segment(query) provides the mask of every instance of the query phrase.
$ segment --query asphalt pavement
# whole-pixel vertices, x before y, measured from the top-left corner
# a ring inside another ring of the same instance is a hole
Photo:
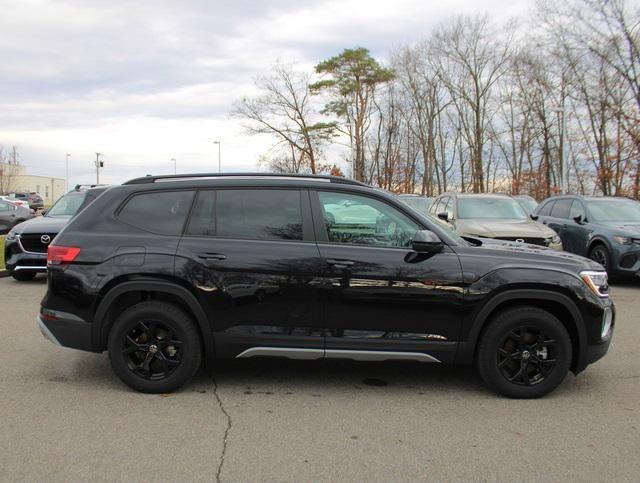
[[[34,321],[47,283],[42,276],[32,282],[20,283],[8,278],[0,279],[0,481],[179,480],[190,481],[563,481],[637,481],[640,477],[640,323],[640,282],[611,288],[617,307],[617,322],[612,352],[577,377],[570,374],[558,390],[543,399],[519,401],[500,398],[486,389],[472,368],[400,363],[309,362],[272,360],[234,361],[217,364],[212,373],[202,372],[180,392],[167,395],[145,395],[132,392],[113,375],[106,354],[93,354],[57,347],[43,338]]]

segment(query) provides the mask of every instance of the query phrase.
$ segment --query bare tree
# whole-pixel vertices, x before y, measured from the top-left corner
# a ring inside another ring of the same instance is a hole
[[[12,188],[15,177],[20,171],[22,166],[19,157],[19,155],[15,146],[14,145],[9,153],[0,144],[0,194],[7,194]]]
[[[267,134],[274,135],[290,154],[291,159],[282,165],[282,152],[276,164],[292,169],[296,172],[307,170],[313,173],[317,172],[322,145],[331,138],[335,125],[317,121],[318,114],[312,104],[309,85],[310,75],[306,73],[295,71],[292,66],[278,62],[273,66],[271,75],[257,78],[254,85],[263,93],[254,98],[245,97],[235,104],[232,115],[247,121],[245,127],[249,134]]]

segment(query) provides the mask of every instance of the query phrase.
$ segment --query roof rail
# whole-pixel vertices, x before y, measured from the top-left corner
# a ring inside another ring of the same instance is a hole
[[[76,184],[74,188],[74,190],[83,190],[99,187],[110,186],[106,184]]]
[[[319,181],[354,185],[367,186],[365,183],[341,177],[325,175],[273,173],[197,173],[195,174],[167,175],[149,175],[133,179],[122,184],[126,185],[145,184],[163,182],[173,182],[205,179],[228,178],[246,178],[263,179],[274,178]]]

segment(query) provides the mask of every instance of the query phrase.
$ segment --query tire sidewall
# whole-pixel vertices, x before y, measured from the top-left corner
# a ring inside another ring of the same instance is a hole
[[[179,309],[171,305],[162,303],[145,302],[132,307],[124,312],[115,322],[109,334],[108,343],[109,358],[113,369],[117,376],[126,384],[138,391],[149,393],[164,393],[174,391],[190,379],[200,366],[201,358],[201,345],[198,333],[188,316]],[[181,342],[181,364],[167,377],[160,380],[148,380],[141,377],[130,370],[122,353],[123,340],[138,323],[147,320],[156,320],[174,331]]]
[[[572,347],[570,337],[566,329],[558,319],[548,312],[535,308],[525,308],[507,311],[495,318],[485,332],[479,346],[477,363],[480,374],[487,384],[494,390],[503,395],[514,398],[535,398],[540,397],[554,390],[564,379],[569,371],[572,359]],[[556,364],[547,378],[538,384],[527,386],[511,383],[504,376],[498,367],[496,355],[499,346],[508,332],[522,326],[540,329],[556,340]]]

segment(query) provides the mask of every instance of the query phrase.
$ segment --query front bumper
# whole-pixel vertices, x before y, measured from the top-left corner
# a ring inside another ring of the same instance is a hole
[[[13,240],[5,240],[5,245],[4,249],[5,255],[5,262],[6,268],[9,272],[18,271],[36,272],[43,273],[47,271],[47,254],[45,253],[28,252],[23,249],[18,239],[17,238]]]
[[[620,276],[640,276],[640,245],[633,243],[635,244],[621,245],[620,244],[614,245],[613,260],[612,259],[615,273]]]

